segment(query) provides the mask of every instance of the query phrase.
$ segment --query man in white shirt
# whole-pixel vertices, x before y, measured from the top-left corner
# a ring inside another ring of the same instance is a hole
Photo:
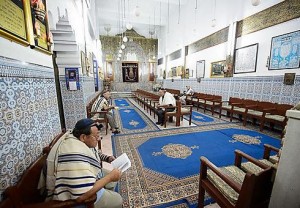
[[[194,90],[189,86],[186,86],[187,90],[184,94],[184,95],[180,97],[180,99],[183,105],[187,104],[186,103],[186,97],[188,96],[192,96],[194,94]]]
[[[158,122],[155,123],[158,125],[163,125],[164,121],[164,116],[165,108],[163,107],[169,107],[173,106],[175,107],[176,105],[176,101],[173,95],[165,90],[166,89],[162,88],[159,91],[159,95],[161,96],[159,100],[159,105],[157,106],[157,110],[156,112],[158,116]],[[167,112],[170,112],[175,110],[175,108],[167,108]]]

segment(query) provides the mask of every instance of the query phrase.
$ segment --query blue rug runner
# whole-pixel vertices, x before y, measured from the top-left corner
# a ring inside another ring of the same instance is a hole
[[[229,123],[229,122],[215,117],[211,116],[195,111],[193,111],[192,114],[192,122],[198,126],[208,125],[217,124],[225,123]],[[185,119],[188,119],[187,115],[186,117],[185,115]]]
[[[277,147],[281,146],[279,140],[265,134],[262,134],[231,123],[232,124],[224,124],[186,128],[182,128],[174,130],[170,130],[150,132],[139,134],[117,135],[112,138],[113,146],[115,154],[119,155],[126,152],[133,166],[124,173],[119,184],[119,192],[122,196],[124,201],[123,207],[164,207],[182,204],[187,207],[195,207],[197,202],[200,156],[205,156],[215,164],[220,167],[234,164],[234,150],[238,149],[256,158],[262,158],[263,154],[263,144],[267,143]]]
[[[117,110],[114,111],[116,119],[119,125],[122,134],[133,133],[145,132],[150,131],[159,130],[159,128],[142,112],[134,106],[126,99],[116,99],[112,102],[117,106],[121,108],[117,111]]]
[[[127,100],[123,99],[115,99],[114,101],[116,106],[120,107],[124,107],[129,106],[129,102],[128,104]]]

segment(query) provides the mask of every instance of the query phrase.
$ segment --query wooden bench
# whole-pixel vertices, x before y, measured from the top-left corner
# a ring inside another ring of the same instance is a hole
[[[38,185],[41,172],[44,167],[46,163],[47,156],[55,142],[59,140],[64,134],[64,131],[54,138],[50,145],[43,149],[42,155],[38,157],[36,161],[31,164],[25,171],[20,180],[16,185],[8,187],[4,192],[3,200],[0,204],[0,208],[20,208],[18,207],[27,208],[67,208],[81,205],[85,205],[90,208],[94,207],[94,203],[96,200],[96,195],[83,202],[78,202],[74,200],[61,201],[53,200],[45,202],[46,196],[41,195],[38,189]]]
[[[203,208],[204,206],[204,197],[205,191],[218,203],[220,207],[232,208],[235,207],[244,208],[259,207],[263,207],[267,208],[269,203],[273,184],[272,182],[273,168],[266,165],[240,151],[236,150],[235,153],[235,165],[228,167],[225,169],[218,168],[205,157],[201,157],[201,165],[199,187],[198,207]],[[244,172],[241,168],[241,164],[242,158],[243,158],[253,163],[263,169],[259,173]]]
[[[86,109],[87,114],[87,118],[91,118],[97,122],[100,123],[104,123],[105,125],[106,134],[107,136],[108,130],[108,120],[106,116],[107,111],[102,111],[92,112],[92,108],[94,104],[102,93],[102,92],[98,93],[97,93],[95,97],[87,104]],[[100,117],[98,115],[104,115]],[[96,115],[97,113],[97,117]]]

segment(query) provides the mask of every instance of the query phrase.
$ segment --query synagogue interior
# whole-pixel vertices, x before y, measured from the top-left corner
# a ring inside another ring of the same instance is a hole
[[[241,207],[300,208],[300,185],[299,181],[300,163],[300,74],[300,0],[63,0],[0,0],[0,194],[0,208],[35,207],[96,207],[107,208],[117,207],[132,208],[153,207],[159,208],[200,207],[212,208],[223,207]],[[80,160],[73,155],[83,155],[84,159]],[[110,183],[100,184],[107,179]]]

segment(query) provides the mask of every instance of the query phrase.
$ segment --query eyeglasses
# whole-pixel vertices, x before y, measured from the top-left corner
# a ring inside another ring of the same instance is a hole
[[[89,136],[93,137],[94,139],[98,140],[100,136],[100,134],[94,135],[90,134]]]

